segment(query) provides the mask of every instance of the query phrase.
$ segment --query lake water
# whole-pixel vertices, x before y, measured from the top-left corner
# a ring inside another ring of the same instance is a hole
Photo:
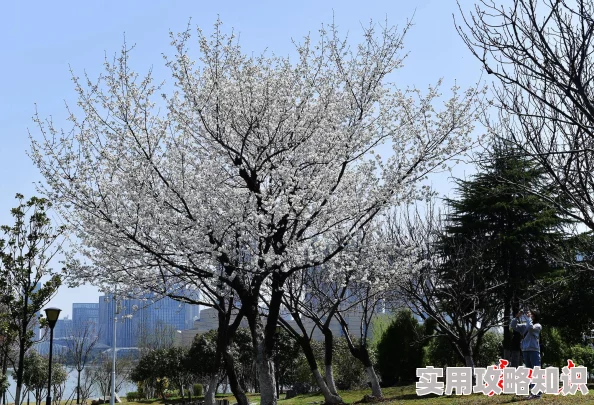
[[[67,399],[75,390],[77,385],[77,373],[75,369],[69,372],[68,378],[66,383],[66,387],[63,399]],[[9,377],[9,381],[10,385],[7,394],[7,403],[11,403],[14,401],[14,397],[16,388],[16,384],[14,379],[10,376],[12,372],[11,370],[8,371]],[[129,382],[124,382],[118,394],[121,398],[129,392],[136,391],[136,384]],[[93,392],[90,398],[95,398],[99,396],[99,393],[95,386],[93,388]],[[35,403],[34,395],[31,393],[30,398],[31,403]],[[45,404],[45,399],[43,399],[42,404]],[[27,398],[25,398],[25,403],[27,402]]]

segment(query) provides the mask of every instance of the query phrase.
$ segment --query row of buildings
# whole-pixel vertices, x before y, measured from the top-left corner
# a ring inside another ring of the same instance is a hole
[[[72,303],[72,318],[67,317],[59,319],[54,329],[54,338],[57,344],[62,343],[71,336],[75,336],[88,325],[92,326],[94,333],[98,335],[98,345],[100,349],[108,350],[113,347],[114,325],[116,329],[116,346],[120,349],[141,347],[149,339],[154,338],[156,334],[173,335],[174,344],[181,346],[189,346],[196,335],[218,328],[218,312],[213,308],[199,308],[201,306],[178,302],[168,297],[161,298],[147,293],[142,299],[114,299],[113,295],[100,296],[97,303]],[[353,335],[359,335],[363,313],[354,308],[342,314]],[[304,325],[314,340],[323,340],[324,336],[311,320],[304,319]],[[335,336],[343,336],[343,329],[334,318],[329,325]],[[299,330],[289,315],[282,315],[288,324]],[[386,313],[385,307],[382,305],[376,308],[376,312]],[[45,352],[47,342],[37,349]],[[248,327],[247,322],[244,318],[241,327]],[[118,320],[114,324],[114,317]],[[199,296],[193,297],[198,300]]]
[[[156,298],[148,294],[142,299],[116,299],[111,295],[106,295],[99,297],[99,303],[72,303],[72,318],[67,316],[58,320],[54,329],[54,338],[57,344],[71,336],[79,334],[88,326],[92,329],[92,333],[99,336],[98,345],[107,349],[113,345],[114,316],[117,320],[116,331],[116,341],[117,347],[124,348],[136,347],[143,337],[160,329],[166,329],[176,331],[194,328],[194,321],[199,320],[199,306],[181,303],[170,298]],[[40,351],[44,351],[45,342],[41,344]]]

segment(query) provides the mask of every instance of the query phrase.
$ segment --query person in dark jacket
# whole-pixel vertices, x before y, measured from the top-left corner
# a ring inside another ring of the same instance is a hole
[[[528,311],[524,316],[523,311],[519,311],[509,325],[513,328],[512,329],[522,334],[523,338],[521,343],[521,347],[524,363],[526,367],[531,369],[537,366],[541,366],[539,337],[542,327],[539,321],[539,315],[537,311]],[[530,398],[541,398],[541,393],[534,395],[530,395]],[[532,389],[533,384],[529,387]]]
[[[523,336],[520,332],[513,330],[512,329],[511,350],[511,358],[510,367],[516,368],[523,364],[521,356],[522,356],[521,348],[521,344]]]

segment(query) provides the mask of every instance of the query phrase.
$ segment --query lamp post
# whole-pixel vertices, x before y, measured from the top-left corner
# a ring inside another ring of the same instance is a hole
[[[113,340],[113,350],[112,367],[111,390],[110,401],[110,405],[115,405],[115,395],[116,373],[116,334],[117,316],[120,312],[119,303],[114,295],[114,317]]]
[[[45,311],[46,316],[50,330],[50,337],[49,360],[48,385],[48,392],[46,401],[46,405],[51,405],[51,391],[52,369],[52,363],[53,341],[53,331],[58,319],[61,309],[55,308],[47,308],[43,311]]]

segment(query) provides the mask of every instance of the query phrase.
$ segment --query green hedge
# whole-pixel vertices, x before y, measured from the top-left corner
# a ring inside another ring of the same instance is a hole
[[[203,396],[203,385],[201,384],[194,384],[193,387],[193,395],[196,396]]]

